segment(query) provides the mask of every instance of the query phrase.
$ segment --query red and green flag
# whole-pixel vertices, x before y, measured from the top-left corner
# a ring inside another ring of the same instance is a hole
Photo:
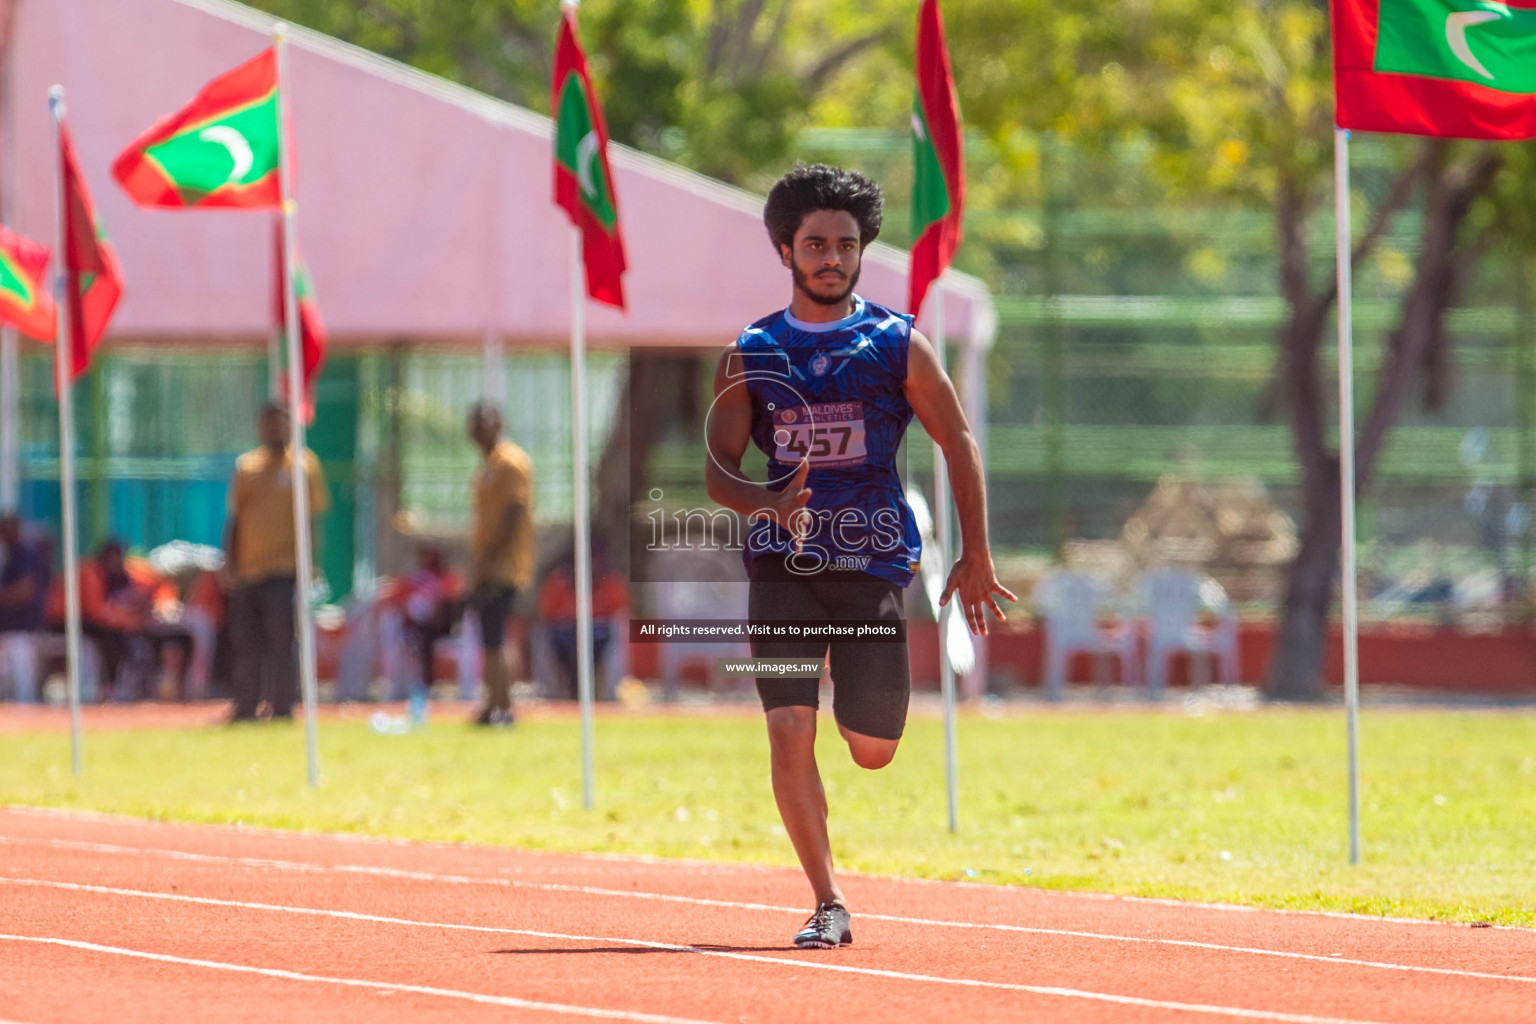
[[[573,9],[564,8],[555,55],[552,94],[553,115],[555,123],[554,156],[554,200],[582,232],[588,294],[595,300],[624,309],[622,276],[626,269],[626,258],[618,220],[617,205],[607,154],[607,133],[576,34]]]
[[[49,291],[46,269],[50,254],[48,249],[0,226],[0,321],[39,341],[53,342],[56,331],[55,310]]]
[[[208,83],[186,107],[157,121],[119,156],[111,169],[115,178],[139,206],[179,208],[274,208],[280,205],[280,111],[276,49],[268,49],[252,60]]]
[[[328,339],[318,308],[309,272],[295,241],[295,289],[300,323],[303,393],[302,413],[306,424],[312,423],[315,411],[314,382],[325,362]],[[280,217],[277,221],[274,311],[274,323],[279,331],[286,336],[286,316],[283,231]],[[285,376],[281,394],[287,395],[287,380]]]
[[[1536,0],[1332,0],[1336,113],[1336,125],[1346,129],[1474,139],[1511,140],[1536,138]]]
[[[910,268],[908,309],[916,317],[931,285],[945,271],[961,241],[964,194],[964,160],[958,103],[937,0],[923,0],[918,19],[916,54],[916,85],[912,121],[914,180],[912,207],[913,239]]]
[[[71,138],[66,126],[61,123],[59,127],[64,179],[63,184],[64,214],[62,254],[63,268],[67,276],[64,293],[69,304],[70,349],[69,380],[73,381],[88,370],[92,354],[106,331],[107,324],[122,294],[122,276],[115,256],[99,224],[84,177],[79,170]]]

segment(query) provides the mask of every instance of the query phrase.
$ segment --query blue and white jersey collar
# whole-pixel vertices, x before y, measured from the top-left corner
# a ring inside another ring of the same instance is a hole
[[[849,328],[859,322],[865,315],[866,304],[862,296],[855,294],[853,312],[848,316],[835,321],[821,322],[807,322],[796,317],[786,308],[784,312],[785,322],[794,329],[808,333],[827,333]]]

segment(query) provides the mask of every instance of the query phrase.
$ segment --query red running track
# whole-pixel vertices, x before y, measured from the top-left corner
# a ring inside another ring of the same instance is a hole
[[[845,880],[857,943],[835,951],[798,951],[787,942],[808,912],[806,883],[794,870],[599,856],[563,855],[160,823],[12,808],[0,811],[0,1021],[23,1024],[221,1021],[426,1022],[609,1020],[665,1022],[807,1021],[870,1024],[915,1020],[1070,1022],[1280,1021],[1394,1024],[1536,1020],[1536,932],[1318,914],[1272,912],[973,885],[850,876]]]

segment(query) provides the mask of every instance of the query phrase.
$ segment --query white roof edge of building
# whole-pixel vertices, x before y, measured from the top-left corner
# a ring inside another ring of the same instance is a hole
[[[550,139],[553,131],[550,118],[355,45],[292,23],[286,23],[292,45],[433,97],[497,125]],[[667,182],[698,197],[754,215],[760,215],[764,197],[624,145],[611,142],[610,155],[614,163]],[[997,319],[989,288],[977,278],[951,269],[944,275],[945,290],[969,300],[974,306],[969,342],[990,349],[996,336]],[[268,35],[283,20],[232,0],[173,0],[179,4]],[[868,249],[868,257],[891,269],[903,269],[909,257],[906,251],[877,241]]]
[[[179,4],[248,28],[270,37],[273,30],[280,23],[287,25],[289,41],[292,45],[441,100],[493,123],[514,127],[546,137],[551,134],[549,119],[522,108],[344,41],[281,19],[232,0],[173,0]]]

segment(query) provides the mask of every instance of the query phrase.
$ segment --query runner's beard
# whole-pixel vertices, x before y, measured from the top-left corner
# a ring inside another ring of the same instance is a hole
[[[811,290],[811,278],[792,264],[791,266],[793,282],[798,290],[813,302],[825,306],[835,306],[845,301],[849,297],[858,281],[863,266],[857,267],[847,281],[847,287],[835,295],[830,297]]]

